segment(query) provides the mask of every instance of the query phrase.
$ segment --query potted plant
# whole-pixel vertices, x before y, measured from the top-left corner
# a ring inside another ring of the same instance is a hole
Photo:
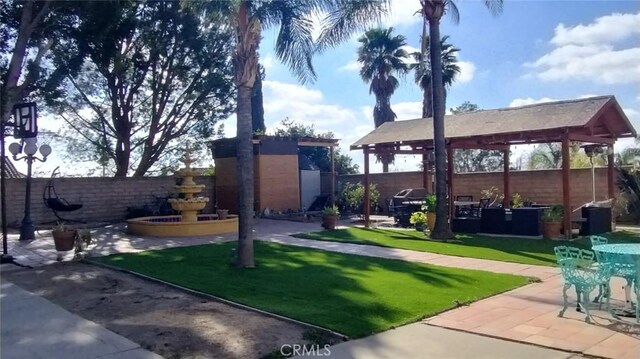
[[[511,201],[511,208],[520,208],[525,207],[524,203],[525,203],[522,197],[519,193],[516,193],[512,196]]]
[[[564,210],[563,206],[558,205],[554,205],[544,210],[542,215],[543,227],[543,239],[552,239],[556,238],[561,235],[562,222],[564,214]]]
[[[217,215],[219,220],[223,220],[227,219],[229,211],[228,209],[217,209],[216,212]]]
[[[340,214],[337,206],[328,206],[323,209],[322,214],[322,226],[327,230],[334,230],[336,226],[337,219]]]
[[[426,221],[429,231],[433,231],[435,227],[436,213],[435,214],[436,208],[436,196],[433,194],[431,194],[426,196],[424,208],[422,209],[426,211]]]
[[[423,232],[425,229],[427,221],[427,216],[424,212],[418,211],[413,213],[412,212],[411,218],[410,216],[409,222],[414,225],[415,229],[418,231]]]
[[[59,222],[52,230],[52,234],[54,241],[55,247],[57,251],[64,252],[74,249],[77,234],[77,230],[73,228],[68,226],[61,222]]]

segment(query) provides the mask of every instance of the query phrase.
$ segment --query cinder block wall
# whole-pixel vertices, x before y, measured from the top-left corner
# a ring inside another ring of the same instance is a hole
[[[78,203],[83,204],[83,208],[73,212],[61,213],[62,216],[70,219],[88,221],[116,221],[125,219],[126,207],[147,205],[153,202],[154,196],[165,197],[174,192],[175,178],[170,176],[164,177],[117,178],[97,177],[71,178],[58,178],[54,180],[55,189],[59,197],[64,199],[71,203]],[[7,221],[11,226],[19,222],[23,219],[26,188],[25,179],[7,179]],[[56,221],[55,217],[50,209],[45,207],[43,200],[43,192],[49,178],[33,178],[32,183],[31,217],[35,224]],[[200,195],[211,198],[202,213],[211,213],[215,202],[214,193],[214,186],[215,178],[211,176],[194,177],[195,182],[206,186]]]
[[[562,177],[561,170],[553,169],[552,170],[512,171],[510,178],[510,190],[512,194],[518,193],[524,198],[538,203],[553,204],[562,204]],[[470,195],[479,200],[482,191],[491,187],[496,187],[499,193],[503,193],[503,177],[502,172],[482,172],[478,173],[463,173],[454,175],[454,196],[461,195]],[[370,175],[370,182],[375,184],[380,194],[380,206],[386,208],[383,201],[392,197],[402,189],[422,187],[422,172],[397,172],[395,173],[378,173]],[[576,208],[583,204],[592,200],[591,179],[591,172],[589,168],[571,170],[571,199],[572,207]],[[603,200],[607,199],[608,186],[607,181],[607,168],[596,168],[595,174],[596,180],[596,200]],[[339,183],[351,182],[355,183],[363,181],[363,174],[356,175],[345,175],[339,176]]]

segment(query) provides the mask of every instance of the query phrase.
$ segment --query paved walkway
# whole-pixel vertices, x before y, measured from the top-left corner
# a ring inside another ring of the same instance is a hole
[[[559,359],[574,358],[574,354],[531,345],[527,345],[435,327],[419,323],[415,323],[368,337],[339,344],[330,348],[331,354],[328,358],[335,359],[395,359],[399,358],[450,359],[498,359],[507,358],[530,359]]]
[[[0,315],[2,319],[0,331],[2,342],[0,348],[0,357],[4,359],[37,359],[42,358],[89,359],[93,358],[108,359],[112,358],[125,359],[159,359],[163,357],[142,348],[137,344],[94,323],[69,312],[43,298],[22,289],[4,280],[0,285]]]
[[[565,318],[558,318],[557,314],[562,304],[561,291],[562,279],[557,268],[451,256],[391,248],[294,238],[290,234],[320,230],[319,224],[268,220],[257,220],[254,238],[274,242],[344,253],[403,260],[445,266],[515,274],[540,278],[543,282],[533,284],[474,303],[468,306],[449,311],[425,320],[423,324],[454,329],[579,353],[610,358],[633,359],[640,358],[640,327],[630,320],[620,321],[613,320],[605,311],[594,311],[596,324],[584,323],[584,316],[572,309],[567,310]],[[224,235],[212,237],[174,238],[144,238],[124,234],[122,226],[113,226],[95,231],[96,245],[90,252],[95,255],[104,255],[122,252],[135,252],[145,250],[233,240],[236,235]],[[10,242],[10,253],[23,263],[34,266],[54,262],[56,257],[52,239],[45,234],[31,243],[19,243],[15,237]],[[420,341],[407,341],[394,344],[411,348],[412,353],[421,353],[423,349]],[[622,298],[621,282],[613,281],[613,298]],[[620,301],[614,301],[613,305],[620,305]],[[25,255],[15,255],[22,250]],[[423,328],[418,326],[408,326],[412,328]]]

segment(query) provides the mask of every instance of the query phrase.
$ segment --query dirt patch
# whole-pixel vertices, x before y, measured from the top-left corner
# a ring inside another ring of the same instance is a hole
[[[3,278],[23,288],[48,299],[73,313],[99,324],[166,358],[260,358],[272,353],[284,344],[303,344],[308,337],[307,328],[270,317],[186,293],[168,286],[158,284],[124,273],[78,262],[65,262],[35,269],[4,272]]]

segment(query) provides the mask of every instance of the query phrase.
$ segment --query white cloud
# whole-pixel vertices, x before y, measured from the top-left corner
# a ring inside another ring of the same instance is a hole
[[[640,111],[634,109],[628,108],[623,108],[623,112],[625,113],[636,130],[636,131],[640,131]]]
[[[406,120],[420,118],[422,117],[422,102],[401,102],[397,103],[392,103],[391,105],[393,110],[397,116],[397,120]]]
[[[606,43],[618,41],[628,38],[636,34],[640,34],[640,13],[634,14],[625,14],[615,13],[610,15],[599,17],[593,23],[586,25],[580,24],[573,27],[567,27],[561,23],[555,29],[555,35],[551,41],[554,45],[561,46],[571,44],[589,44]]]
[[[515,98],[510,102],[509,107],[516,107],[529,105],[548,102],[560,101],[562,99],[557,99],[545,97],[536,99],[530,97],[525,98]],[[576,98],[580,99],[592,97],[601,96],[596,94],[583,94],[576,97]]]
[[[528,98],[517,98],[511,101],[509,105],[509,107],[517,107],[535,104],[540,103],[557,101],[556,99],[552,99],[547,97],[545,97],[538,99],[534,99],[530,97],[526,97]]]
[[[360,70],[361,66],[361,65],[357,60],[353,60],[338,68],[338,72],[339,71],[356,72]]]
[[[458,65],[460,68],[460,73],[457,77],[454,83],[466,83],[470,81],[475,77],[476,67],[474,63],[467,61],[458,61]]]
[[[607,84],[623,84],[640,83],[640,46],[628,47],[613,46],[621,41],[636,36],[640,33],[640,13],[636,14],[613,14],[595,19],[591,24],[568,27],[563,24],[558,25],[555,30],[555,34],[550,43],[555,46],[551,51],[532,63],[526,63],[525,66],[533,69],[537,78],[546,81],[586,80]]]
[[[270,70],[268,69],[273,69],[277,64],[277,62],[274,57],[272,53],[268,53],[267,55],[262,58],[260,62],[265,69]]]
[[[419,15],[415,14],[420,8],[419,2],[415,0],[391,0],[389,14],[383,23],[385,26],[408,27],[420,22],[421,18]]]

